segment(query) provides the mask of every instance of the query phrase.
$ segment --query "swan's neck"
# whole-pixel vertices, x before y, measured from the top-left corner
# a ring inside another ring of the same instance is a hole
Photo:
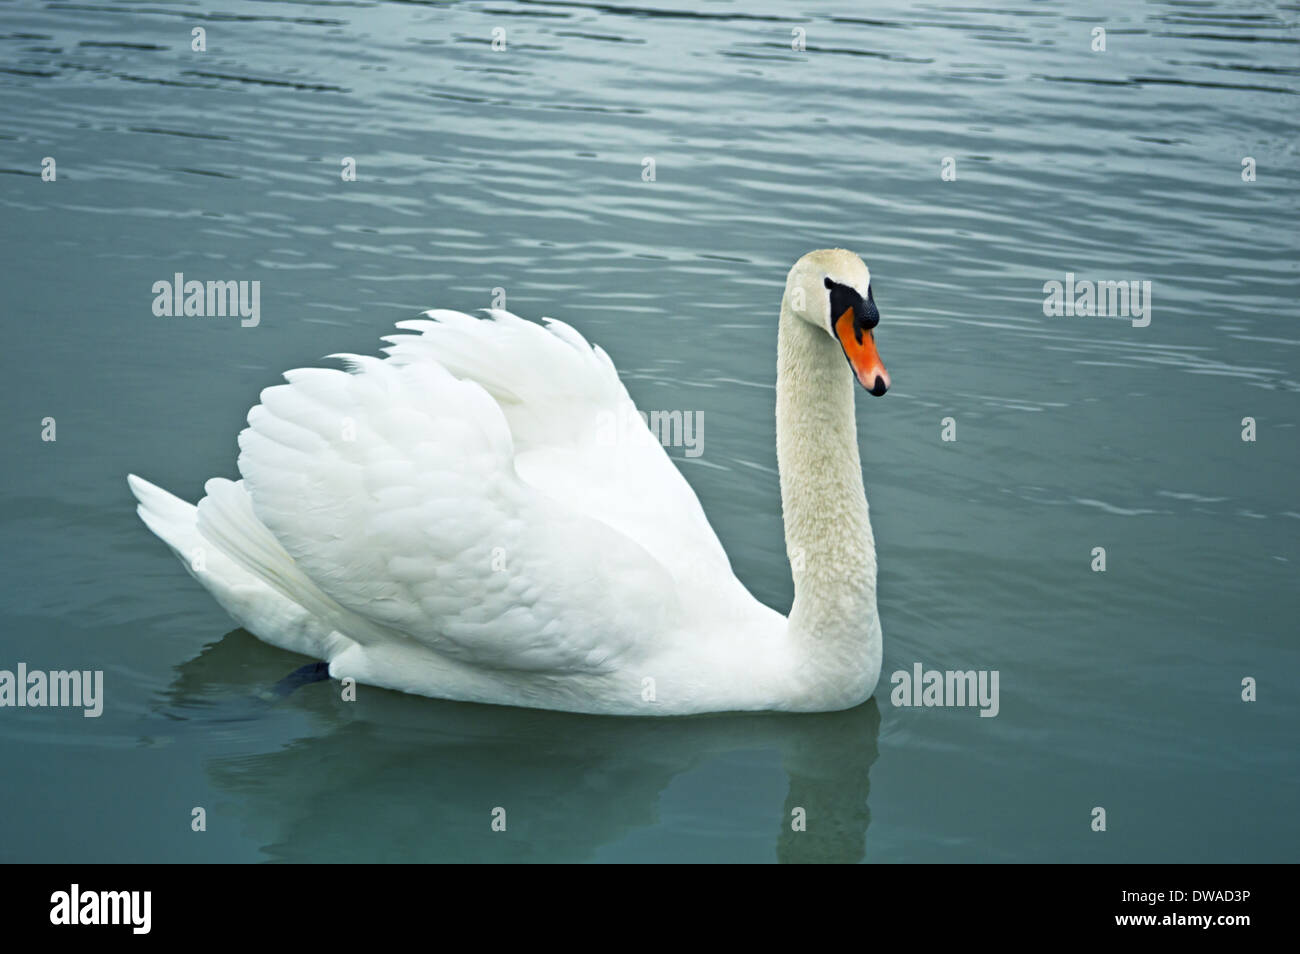
[[[880,630],[876,604],[876,554],[862,478],[855,419],[853,375],[839,346],[831,336],[795,316],[783,299],[779,328],[776,414],[777,448],[787,549],[792,568],[795,596],[789,619],[789,635],[808,678],[831,691],[855,696],[845,704],[861,701],[874,689],[880,667]]]

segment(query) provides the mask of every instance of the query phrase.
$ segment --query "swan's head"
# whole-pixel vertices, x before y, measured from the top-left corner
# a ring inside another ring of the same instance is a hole
[[[874,333],[880,317],[873,298],[869,269],[858,255],[844,249],[830,249],[810,252],[799,259],[788,275],[785,294],[787,304],[795,316],[829,334],[840,346],[858,381],[874,396],[884,395],[890,385],[890,378],[876,348]]]

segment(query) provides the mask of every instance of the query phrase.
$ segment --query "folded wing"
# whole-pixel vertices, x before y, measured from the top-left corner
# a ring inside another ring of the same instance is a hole
[[[436,311],[429,320],[398,325],[420,334],[392,336],[388,359],[342,355],[350,370],[302,369],[285,374],[287,384],[265,389],[241,436],[239,465],[257,517],[322,593],[375,626],[472,665],[536,671],[601,672],[632,659],[679,622],[683,613],[681,579],[702,566],[726,567],[726,559],[691,490],[656,443],[622,431],[635,411],[608,358],[558,322],[548,329],[500,312],[491,321]]]

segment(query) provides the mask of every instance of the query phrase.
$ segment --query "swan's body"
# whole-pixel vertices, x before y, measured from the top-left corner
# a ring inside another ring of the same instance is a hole
[[[693,492],[643,422],[604,352],[558,321],[545,328],[500,311],[487,321],[444,310],[397,326],[420,334],[390,336],[387,359],[345,356],[352,370],[302,369],[286,373],[287,384],[264,390],[240,437],[242,481],[209,480],[197,508],[132,475],[140,516],[240,624],[270,644],[328,661],[333,677],[440,698],[596,713],[660,715],[729,710],[824,711],[857,705],[875,691],[881,663],[875,556],[857,449],[851,364],[874,393],[883,393],[888,377],[863,377],[873,357],[869,272],[855,255],[838,250],[805,255],[790,273],[779,325],[777,424],[782,499],[797,594],[789,620],[755,600],[735,575]],[[857,346],[830,313],[856,296]]]

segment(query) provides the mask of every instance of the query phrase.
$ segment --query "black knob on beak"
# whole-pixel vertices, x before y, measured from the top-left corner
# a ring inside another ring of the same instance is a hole
[[[873,329],[878,325],[880,318],[879,312],[873,300],[872,289],[868,285],[868,294],[865,301],[859,299],[858,306],[855,310],[855,319],[861,328],[867,330]]]

